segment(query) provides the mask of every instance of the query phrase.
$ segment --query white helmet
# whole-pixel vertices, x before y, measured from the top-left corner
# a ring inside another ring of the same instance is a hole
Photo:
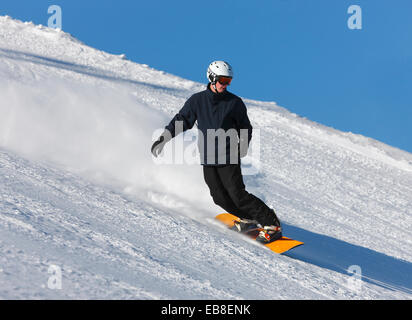
[[[233,72],[232,68],[229,63],[228,63],[224,61],[213,61],[209,66],[207,70],[207,79],[214,84],[219,76],[223,76],[233,78]]]

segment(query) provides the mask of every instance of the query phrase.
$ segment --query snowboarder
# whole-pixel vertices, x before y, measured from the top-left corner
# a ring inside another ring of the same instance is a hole
[[[191,96],[186,102],[180,111],[174,116],[161,135],[152,145],[151,152],[156,157],[161,153],[165,144],[178,134],[177,123],[180,122],[180,127],[185,131],[192,128],[196,121],[202,137],[206,137],[207,143],[203,141],[198,142],[203,168],[204,179],[209,188],[214,202],[228,212],[242,218],[235,225],[234,229],[241,232],[257,228],[261,229],[257,240],[263,242],[270,242],[282,237],[281,226],[274,210],[268,207],[261,199],[246,191],[241,171],[240,158],[244,157],[247,153],[248,146],[252,137],[252,126],[249,120],[246,107],[241,98],[227,91],[227,87],[233,79],[233,73],[231,65],[224,61],[214,61],[209,65],[206,76],[209,82],[206,89]],[[230,131],[237,133],[237,140],[234,144],[231,137],[226,135],[223,140],[224,147],[219,146],[219,135],[215,132],[226,133]],[[237,151],[237,156],[233,158],[233,150]],[[210,131],[215,134],[210,137]],[[242,135],[240,131],[248,133]],[[211,141],[216,143],[210,145]]]

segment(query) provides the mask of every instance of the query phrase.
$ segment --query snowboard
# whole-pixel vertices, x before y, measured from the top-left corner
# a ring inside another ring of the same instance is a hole
[[[281,238],[274,241],[266,244],[261,244],[263,245],[271,250],[276,253],[280,254],[285,252],[300,245],[303,245],[304,243],[293,239],[282,236]],[[216,216],[215,218],[219,221],[226,225],[228,228],[232,228],[234,226],[235,222],[240,220],[240,218],[236,216],[229,213],[223,213]],[[250,237],[256,239],[258,233],[249,233],[251,234],[246,233],[244,234]]]

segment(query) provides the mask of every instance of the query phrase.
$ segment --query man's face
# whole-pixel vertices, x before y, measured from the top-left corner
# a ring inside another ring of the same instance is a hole
[[[219,93],[221,93],[225,91],[228,85],[229,84],[223,84],[225,85],[221,84],[218,80],[216,83],[216,88]]]

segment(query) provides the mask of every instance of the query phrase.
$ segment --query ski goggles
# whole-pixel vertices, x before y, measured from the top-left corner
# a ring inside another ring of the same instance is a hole
[[[221,85],[230,85],[230,84],[232,80],[232,78],[230,77],[223,76],[219,76],[217,80]]]

